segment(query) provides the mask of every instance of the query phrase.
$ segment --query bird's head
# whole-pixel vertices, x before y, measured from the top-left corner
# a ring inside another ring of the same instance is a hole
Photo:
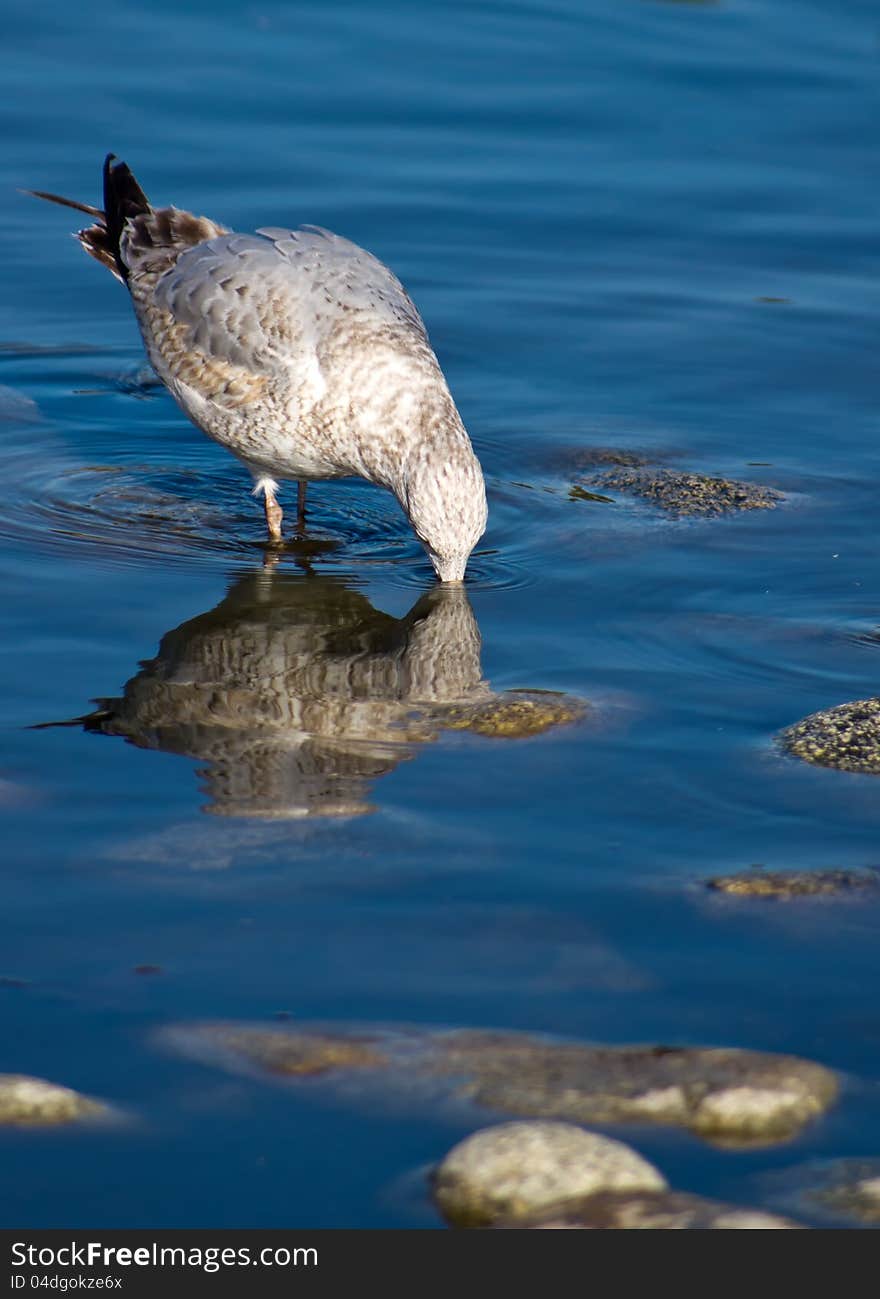
[[[415,532],[422,542],[440,582],[459,582],[463,580],[469,556],[486,529],[487,505],[483,472],[463,428],[457,420],[442,436],[421,442],[414,447],[408,458],[399,498]]]

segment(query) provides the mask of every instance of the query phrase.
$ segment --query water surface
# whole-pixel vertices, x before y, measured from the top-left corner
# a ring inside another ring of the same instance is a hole
[[[433,1226],[420,1173],[468,1129],[423,1114],[357,1113],[173,1057],[155,1038],[167,1023],[227,1017],[493,1026],[599,1041],[719,1044],[800,1053],[843,1072],[841,1105],[789,1147],[724,1153],[658,1129],[632,1137],[677,1188],[754,1202],[753,1176],[811,1158],[879,1153],[880,1026],[875,997],[878,902],[708,907],[701,881],[740,868],[858,868],[879,864],[880,786],[873,778],[811,768],[778,755],[773,734],[813,710],[878,693],[880,550],[877,539],[878,25],[875,5],[735,0],[703,5],[621,0],[486,3],[156,4],[40,9],[6,4],[0,210],[5,290],[0,308],[0,578],[2,582],[3,1064],[111,1099],[133,1117],[122,1130],[3,1135],[7,1225]],[[125,156],[151,196],[243,228],[314,221],[364,244],[393,267],[417,301],[487,474],[491,519],[459,607],[432,604],[430,567],[391,497],[361,482],[311,488],[312,544],[265,565],[260,513],[237,462],[193,429],[149,376],[125,292],[70,242],[71,215],[26,200],[15,187],[47,188],[94,202],[106,150]],[[719,520],[672,520],[619,493],[609,502],[571,499],[574,462],[595,446],[634,449],[669,465],[752,480],[784,492],[782,507]],[[590,703],[585,719],[514,740],[439,725],[424,712],[445,690],[494,696],[517,689],[565,692]],[[135,692],[125,725],[32,726],[84,717]],[[303,695],[278,697],[278,665],[296,661]],[[257,654],[256,687],[233,698],[237,670]],[[221,706],[191,685],[233,683]],[[283,713],[306,700],[313,720]]]

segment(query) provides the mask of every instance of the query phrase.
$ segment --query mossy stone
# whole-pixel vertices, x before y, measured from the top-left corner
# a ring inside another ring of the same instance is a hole
[[[787,752],[811,764],[857,773],[880,774],[880,698],[874,697],[854,701],[816,712],[782,731],[778,737],[781,747]]]

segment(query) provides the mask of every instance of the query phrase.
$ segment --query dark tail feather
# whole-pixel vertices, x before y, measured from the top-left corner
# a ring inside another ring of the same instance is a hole
[[[127,165],[121,162],[111,152],[105,159],[103,170],[104,210],[43,191],[26,190],[22,191],[38,198],[80,211],[94,218],[96,224],[78,232],[76,237],[90,255],[107,267],[117,278],[126,281],[128,272],[120,256],[120,240],[127,219],[151,212],[150,204]]]
[[[127,276],[127,269],[121,259],[119,249],[121,235],[127,220],[151,212],[151,205],[126,164],[116,160],[115,154],[109,153],[105,159],[103,170],[104,216],[106,231],[106,246],[113,254],[119,274],[124,280]]]

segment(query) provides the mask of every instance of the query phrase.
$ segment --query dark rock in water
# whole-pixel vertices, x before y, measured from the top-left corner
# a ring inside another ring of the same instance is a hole
[[[588,486],[627,492],[647,500],[666,512],[679,517],[712,517],[732,512],[757,509],[773,509],[784,497],[778,491],[752,483],[640,464],[621,466],[592,473],[583,480]]]
[[[665,1190],[652,1192],[605,1192],[585,1197],[578,1201],[558,1205],[527,1217],[505,1219],[494,1224],[495,1229],[663,1229],[799,1229],[801,1225],[791,1220],[765,1211],[711,1200],[690,1193]]]
[[[658,1123],[683,1127],[718,1145],[739,1147],[771,1144],[787,1140],[831,1105],[839,1090],[835,1075],[823,1066],[796,1057],[735,1049],[650,1047],[601,1047],[553,1042],[520,1034],[473,1031],[446,1031],[362,1026],[356,1029],[298,1026],[287,1029],[211,1023],[169,1030],[168,1038],[177,1049],[228,1068],[278,1076],[323,1077],[328,1087],[350,1100],[395,1099],[436,1109],[451,1101],[506,1115],[591,1123]]]
[[[832,708],[818,711],[782,731],[778,737],[783,750],[812,764],[853,772],[880,774],[880,698],[875,697],[842,704]]]
[[[601,1191],[659,1191],[667,1186],[661,1174],[627,1145],[568,1123],[536,1121],[507,1123],[477,1131],[452,1148],[432,1176],[433,1197],[443,1216],[457,1227],[486,1227],[500,1218],[519,1219],[552,1206]]]
[[[799,897],[836,896],[880,887],[880,874],[875,871],[826,870],[818,871],[770,871],[754,868],[731,875],[713,878],[706,881],[706,887],[714,891],[737,897],[751,897],[775,900],[785,900]]]

